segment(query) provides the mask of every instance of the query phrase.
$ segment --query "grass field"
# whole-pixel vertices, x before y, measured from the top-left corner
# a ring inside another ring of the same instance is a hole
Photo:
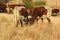
[[[51,19],[51,23],[49,25],[46,19],[44,19],[43,23],[43,25],[39,19],[38,23],[34,23],[36,24],[30,26],[28,25],[27,25],[23,27],[17,26],[19,27],[15,27],[14,16],[11,14],[2,14],[4,13],[0,14],[0,40],[60,40],[60,15],[59,15],[55,17],[51,16],[50,19]]]

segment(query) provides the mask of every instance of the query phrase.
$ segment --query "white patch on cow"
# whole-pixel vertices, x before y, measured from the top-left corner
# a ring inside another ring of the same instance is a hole
[[[43,15],[42,18],[46,19],[47,17],[47,15]]]
[[[32,18],[32,16],[28,16],[28,19]]]
[[[8,14],[9,12],[9,7],[6,8],[7,12]]]
[[[19,18],[19,11],[16,6],[13,11],[14,16],[15,20],[15,23]]]
[[[49,18],[51,16],[52,12],[52,8],[48,6],[44,6],[47,10],[47,15],[45,15]]]
[[[20,10],[23,8],[26,8],[23,6],[17,6],[17,9]]]
[[[52,14],[52,8],[46,5],[41,5],[41,6],[37,6],[37,7],[41,7],[42,6],[45,7],[46,10],[47,8],[47,15],[44,15],[49,18]],[[44,17],[44,16],[43,15],[43,17]]]

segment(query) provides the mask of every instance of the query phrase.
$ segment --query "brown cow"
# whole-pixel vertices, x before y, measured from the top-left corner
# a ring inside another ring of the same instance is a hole
[[[7,5],[6,11],[7,9],[7,13],[9,13],[13,11],[16,6],[20,6],[18,7],[23,6],[25,5],[17,4],[10,4],[12,5],[7,4],[6,7]]]
[[[47,15],[47,8],[46,10],[44,6],[42,6],[40,7],[31,8],[30,10],[30,13],[28,13],[32,16],[32,20],[31,18],[32,22],[35,22],[36,19],[38,21],[37,17],[39,17],[37,16],[41,17],[41,21],[43,22],[43,18],[42,17],[43,15]],[[50,19],[47,17],[48,22],[50,23]]]
[[[17,25],[16,25],[17,27],[20,22],[21,26],[23,26],[23,22],[27,24],[28,22],[28,14],[27,9],[23,6],[17,6],[13,9],[15,9],[15,13],[14,11],[16,21],[17,21]],[[17,11],[17,12],[16,13],[16,11]],[[18,18],[19,19],[17,19],[17,18]]]
[[[59,11],[59,9],[52,9],[52,15],[57,15],[57,14]]]

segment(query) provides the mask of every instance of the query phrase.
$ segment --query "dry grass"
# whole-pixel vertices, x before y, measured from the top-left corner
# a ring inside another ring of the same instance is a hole
[[[49,25],[46,19],[44,19],[44,22],[43,25],[39,19],[39,22],[34,24],[34,25],[29,26],[29,25],[22,27],[18,26],[20,27],[15,27],[14,19],[13,15],[5,14],[0,14],[0,40],[60,40],[60,17],[59,19],[60,16],[53,17],[49,17],[51,18],[51,23]]]

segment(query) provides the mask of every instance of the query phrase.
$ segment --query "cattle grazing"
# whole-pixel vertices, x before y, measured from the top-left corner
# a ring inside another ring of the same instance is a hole
[[[43,15],[45,15],[49,23],[50,23],[50,18],[47,17],[47,10],[44,6],[40,6],[40,7],[31,8],[30,10],[30,14],[29,12],[30,16],[32,16],[31,20],[33,21],[31,22],[35,22],[36,19],[38,22],[38,18],[36,17],[40,17],[42,22],[43,22],[43,17],[42,19]]]

